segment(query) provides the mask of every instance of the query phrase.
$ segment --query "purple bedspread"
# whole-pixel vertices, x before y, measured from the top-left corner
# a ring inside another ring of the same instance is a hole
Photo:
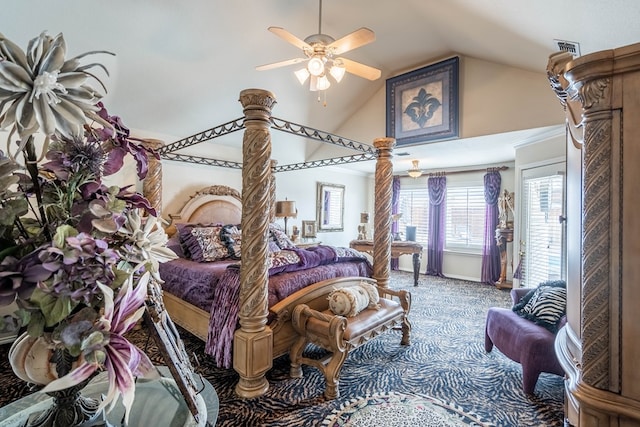
[[[238,261],[223,261],[212,263],[199,263],[185,259],[178,259],[160,265],[160,273],[164,282],[163,289],[200,308],[210,312],[209,333],[205,349],[206,353],[212,356],[219,367],[230,368],[232,364],[232,342],[234,333],[238,323],[240,275]],[[353,276],[371,277],[372,266],[364,255],[349,248],[339,248],[323,245],[308,249],[294,249],[300,262],[274,267],[269,270],[268,305],[270,307],[295,292],[311,284],[331,278]]]

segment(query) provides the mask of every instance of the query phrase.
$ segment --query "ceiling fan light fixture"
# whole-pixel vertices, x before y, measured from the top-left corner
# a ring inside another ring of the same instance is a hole
[[[410,168],[407,172],[409,176],[413,178],[417,178],[421,176],[422,175],[422,171],[419,167],[419,161],[417,160],[412,160],[412,168]]]
[[[345,74],[346,70],[344,66],[342,64],[338,64],[334,63],[334,65],[330,68],[329,72],[336,82],[340,83]]]
[[[318,91],[318,86],[317,88],[318,81],[318,77],[312,75],[310,76],[309,85],[309,90],[313,92]]]
[[[327,89],[331,86],[331,84],[328,78],[324,75],[323,76],[317,78],[317,90],[322,91],[326,90]]]
[[[301,85],[302,85],[306,82],[310,75],[310,74],[306,68],[303,68],[294,72],[297,78]]]
[[[307,69],[310,74],[317,77],[323,75],[325,70],[324,61],[319,57],[313,57],[308,61],[307,65]]]

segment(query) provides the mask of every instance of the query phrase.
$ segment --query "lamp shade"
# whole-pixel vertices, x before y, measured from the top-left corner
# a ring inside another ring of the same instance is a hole
[[[346,71],[345,67],[341,65],[336,65],[334,62],[334,65],[330,68],[329,72],[334,79],[339,83],[341,81],[344,76]]]
[[[276,201],[275,217],[282,217],[286,218],[291,217],[297,217],[297,211],[295,205],[295,201],[290,201],[287,200],[283,201]]]

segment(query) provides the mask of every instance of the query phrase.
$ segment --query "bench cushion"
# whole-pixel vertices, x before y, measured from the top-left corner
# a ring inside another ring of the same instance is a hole
[[[401,318],[404,313],[402,306],[398,302],[381,297],[379,301],[380,309],[372,309],[368,308],[360,312],[357,316],[347,318],[347,327],[344,334],[344,339],[350,341],[388,322],[395,317]],[[328,336],[329,330],[327,327],[327,323],[312,317],[307,321],[307,331],[318,336]],[[321,313],[331,316],[334,314],[328,309]]]

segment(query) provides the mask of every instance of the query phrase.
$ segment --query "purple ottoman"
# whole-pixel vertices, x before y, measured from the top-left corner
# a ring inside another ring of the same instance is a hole
[[[545,372],[563,376],[564,372],[557,359],[554,348],[555,334],[544,328],[520,316],[510,309],[495,307],[491,307],[488,311],[486,319],[485,336],[485,350],[490,353],[494,346],[510,359],[521,364],[523,373],[523,391],[528,394],[533,394],[540,373]],[[520,288],[511,290],[511,295],[515,305],[530,289]],[[561,321],[560,327],[567,321],[564,317]]]

